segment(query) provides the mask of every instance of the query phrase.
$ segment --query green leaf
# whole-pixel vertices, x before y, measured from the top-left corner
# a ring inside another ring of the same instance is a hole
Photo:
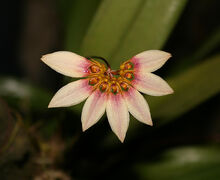
[[[159,0],[138,0],[134,1],[118,0],[107,0],[103,1],[95,16],[89,29],[84,39],[81,50],[83,55],[98,55],[110,59],[112,67],[118,66],[120,62],[127,59],[141,51],[149,49],[158,49],[162,47],[168,37],[187,1],[185,0],[169,0],[165,1]]]
[[[170,179],[187,180],[204,180],[209,179],[216,180],[220,178],[220,155],[219,157],[220,150],[220,146],[197,146],[193,147],[184,147],[172,149],[166,152],[159,156],[156,160],[150,162],[138,164],[135,169],[140,178],[141,179],[156,180],[161,179],[166,180]]]
[[[85,0],[75,0],[74,3],[72,3],[68,14],[66,18],[68,19],[67,21],[66,29],[65,46],[66,50],[73,51],[77,53],[78,53],[81,42],[89,26],[91,19],[92,19],[101,0],[95,0],[91,1]]]
[[[174,90],[174,94],[161,97],[147,97],[148,102],[149,102],[152,113],[153,118],[157,118],[161,119],[160,123],[164,123],[177,117],[181,115],[190,110],[204,101],[220,92],[220,73],[219,69],[220,65],[220,54],[206,60],[200,64],[191,68],[180,74],[167,80],[170,85]]]
[[[115,50],[120,42],[123,35],[127,31],[131,24],[135,19],[137,13],[139,13],[139,10],[143,3],[143,1],[141,0],[130,1],[124,0],[104,0],[101,4],[93,20],[83,41],[81,49],[81,53],[86,56],[91,55],[95,55],[102,56],[108,59],[112,54]]]

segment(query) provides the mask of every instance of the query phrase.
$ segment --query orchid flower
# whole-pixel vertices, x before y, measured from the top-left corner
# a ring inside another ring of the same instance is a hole
[[[106,111],[108,120],[112,130],[123,143],[129,124],[129,112],[138,120],[143,123],[153,126],[149,107],[145,99],[140,92],[154,96],[160,96],[173,93],[172,89],[163,79],[156,75],[151,73],[152,72],[160,68],[171,56],[169,53],[158,50],[149,50],[138,54],[121,64],[119,70],[112,70],[107,62],[104,58],[99,58],[106,63],[107,67],[102,63],[95,60],[96,56],[86,58],[71,52],[64,51],[60,51],[45,55],[40,59],[46,64],[56,71],[64,75],[80,79],[70,83],[60,89],[54,96],[50,102],[48,108],[61,107],[66,107],[75,105],[87,99],[83,107],[81,119],[83,132],[85,131],[97,122],[103,115]]]

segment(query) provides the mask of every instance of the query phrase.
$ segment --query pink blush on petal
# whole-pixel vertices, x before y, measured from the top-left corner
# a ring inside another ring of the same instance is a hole
[[[136,70],[140,69],[140,61],[139,63],[140,60],[138,58],[134,57],[132,57],[131,62],[132,62],[134,66],[134,70]]]
[[[84,81],[80,87],[78,88],[86,89],[84,90],[91,91],[92,94],[93,87],[89,85],[89,79],[84,79]]]
[[[83,68],[83,73],[84,73],[83,77],[88,76],[90,72],[89,73],[89,68],[92,64],[89,60],[85,59],[85,61],[79,65],[79,70],[80,72]]]
[[[83,107],[82,116],[81,121],[82,119],[82,126],[84,132],[86,130],[93,125],[101,118],[105,111],[106,104],[107,98],[107,94],[105,93],[103,93],[98,90],[97,90],[93,92],[87,100]]]

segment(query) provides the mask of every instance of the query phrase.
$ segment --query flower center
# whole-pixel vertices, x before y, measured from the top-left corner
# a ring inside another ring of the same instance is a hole
[[[134,74],[133,70],[134,64],[129,61],[127,61],[120,66],[120,70],[111,70],[110,68],[106,69],[106,67],[98,62],[95,61],[94,64],[89,67],[90,72],[89,79],[89,85],[94,87],[94,90],[98,88],[101,92],[113,93],[115,95],[123,91],[128,91],[130,86],[131,86],[131,82],[134,78]]]

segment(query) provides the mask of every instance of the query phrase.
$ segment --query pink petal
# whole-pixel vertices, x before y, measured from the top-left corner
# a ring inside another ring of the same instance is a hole
[[[50,54],[44,55],[41,59],[42,61],[56,71],[67,76],[74,77],[84,77],[88,75],[88,69],[91,64],[90,61],[83,57],[71,52],[63,51],[59,51]]]
[[[99,89],[95,91],[94,91],[91,96],[87,99],[83,107],[82,114],[82,119],[81,117],[82,122],[82,126],[84,132],[86,130],[93,125],[101,118],[105,111],[107,99],[107,94],[103,92],[103,94]]]
[[[117,135],[121,142],[123,142],[128,128],[129,122],[129,115],[127,107],[125,102],[121,94],[119,93],[116,94],[110,93],[108,97],[108,99],[106,109],[108,120],[110,125],[113,132]]]
[[[134,68],[139,71],[150,72],[156,71],[158,69],[163,66],[166,61],[171,57],[171,54],[163,51],[157,50],[149,50],[138,54],[131,59],[131,61],[134,65]]]
[[[81,102],[87,98],[92,92],[92,86],[89,86],[88,84],[88,80],[86,79],[82,79],[70,83],[60,89],[54,96],[50,102],[48,107],[50,108],[57,107],[65,107],[75,105]]]
[[[147,73],[139,72],[135,74],[135,77],[133,81],[132,82],[133,86],[138,90],[146,94],[154,96],[160,96],[169,94],[173,93],[173,92],[172,88],[168,85],[166,81],[163,80],[163,79],[156,75],[151,73]]]
[[[148,104],[147,103],[143,96],[135,89],[131,87],[130,87],[128,91],[124,91],[123,96],[126,102],[129,112],[139,121],[152,126],[152,121]]]

